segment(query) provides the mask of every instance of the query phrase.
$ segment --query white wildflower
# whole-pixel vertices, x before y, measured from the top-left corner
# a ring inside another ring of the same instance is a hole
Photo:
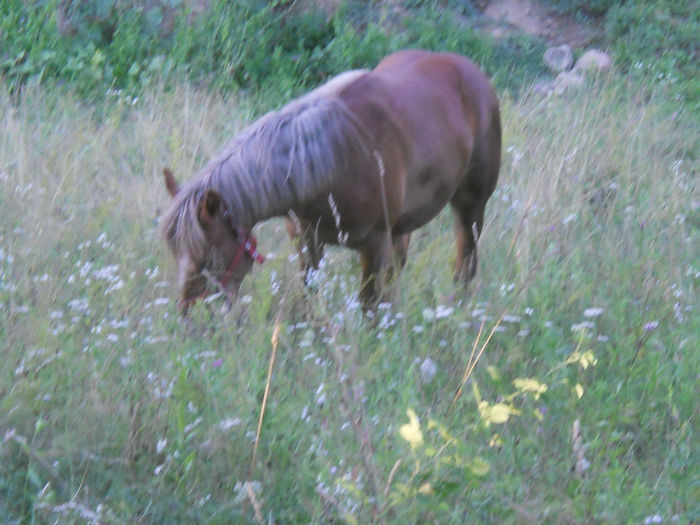
[[[577,218],[577,214],[575,213],[569,215],[562,220],[562,224],[565,225],[566,225],[573,221]]]
[[[435,310],[435,318],[438,319],[449,317],[454,311],[454,309],[455,308],[446,306],[438,305]]]
[[[228,430],[233,427],[241,424],[241,419],[236,417],[232,418],[228,418],[223,420],[219,423],[219,428],[224,431]]]
[[[85,314],[89,313],[89,303],[87,298],[83,296],[83,298],[71,300],[68,304],[69,308]]]
[[[593,323],[589,321],[583,321],[583,322],[571,325],[571,330],[574,332],[585,332],[589,330],[591,330],[595,327],[594,323]]]
[[[435,362],[430,358],[426,358],[422,363],[420,367],[421,378],[424,383],[430,384],[434,378],[437,372],[437,366]]]
[[[201,423],[203,419],[202,417],[197,417],[193,422],[189,424],[184,427],[183,432],[185,435],[190,433],[193,430]]]

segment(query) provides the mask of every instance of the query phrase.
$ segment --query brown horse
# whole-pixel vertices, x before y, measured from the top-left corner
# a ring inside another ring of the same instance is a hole
[[[269,113],[240,133],[196,178],[180,190],[169,170],[164,170],[166,186],[174,199],[163,219],[163,233],[175,257],[179,270],[180,304],[184,311],[194,300],[210,291],[212,281],[229,297],[233,296],[256,260],[262,261],[250,232],[256,223],[275,216],[287,216],[289,233],[298,236],[305,270],[319,266],[324,243],[345,245],[360,252],[363,276],[360,296],[366,309],[380,299],[393,266],[405,263],[409,232],[427,223],[449,202],[454,212],[457,243],[456,276],[468,283],[475,275],[477,264],[476,246],[483,224],[485,206],[496,185],[500,165],[501,135],[498,102],[486,76],[470,60],[455,54],[408,50],[387,56],[374,70],[347,71],[276,112]]]

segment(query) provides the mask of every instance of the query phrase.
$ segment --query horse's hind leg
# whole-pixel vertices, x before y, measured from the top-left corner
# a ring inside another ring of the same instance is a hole
[[[371,310],[380,302],[388,302],[389,297],[386,293],[385,287],[390,274],[393,242],[390,236],[385,232],[377,232],[368,239],[360,250],[362,266],[362,285],[359,295],[365,311]]]
[[[410,233],[394,236],[393,240],[394,258],[394,263],[398,270],[402,270],[405,265],[407,260],[407,256],[410,239]]]
[[[457,252],[454,266],[455,280],[461,280],[468,284],[475,276],[477,269],[477,244],[483,226],[485,203],[471,197],[455,195],[452,201],[452,205],[455,221],[455,229]]]
[[[392,236],[393,249],[392,258],[387,269],[387,282],[391,282],[396,275],[403,269],[407,261],[407,256],[410,239],[410,233]]]

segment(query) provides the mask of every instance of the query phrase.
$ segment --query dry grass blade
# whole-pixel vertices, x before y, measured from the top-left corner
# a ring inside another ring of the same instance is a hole
[[[473,372],[480,358],[495,332],[500,325],[506,313],[505,309],[497,321],[494,325],[486,339],[476,355],[474,357],[474,351],[478,343],[485,321],[483,322],[476,339],[463,377],[447,412],[449,414],[454,404],[461,395],[464,386]]]
[[[401,463],[401,459],[398,459],[392,468],[389,474],[386,486],[384,493],[384,498],[388,497],[388,496],[391,486],[394,477]]]
[[[245,486],[246,494],[253,507],[254,511],[255,518],[257,523],[261,524],[265,523],[262,515],[260,503],[259,502],[250,483],[246,481]]]
[[[275,320],[275,324],[271,340],[272,346],[272,350],[270,358],[266,383],[259,418],[254,445],[253,453],[250,466],[250,472],[252,473],[255,463],[259,439],[267,401],[270,385],[271,377],[273,369],[279,337],[280,327],[281,327],[280,320],[281,312],[279,312]]]
[[[510,256],[519,238],[524,230],[526,221],[533,203],[533,198],[534,197],[530,196],[519,222],[518,228],[512,239],[508,249],[506,257]]]

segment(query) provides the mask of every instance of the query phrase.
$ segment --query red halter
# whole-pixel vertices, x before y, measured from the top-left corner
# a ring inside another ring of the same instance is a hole
[[[221,286],[225,288],[225,287],[244,255],[247,254],[255,262],[262,264],[266,258],[257,250],[257,240],[251,234],[251,233],[243,229],[237,229],[236,231],[239,241],[239,245],[237,250],[230,262],[221,280]]]

